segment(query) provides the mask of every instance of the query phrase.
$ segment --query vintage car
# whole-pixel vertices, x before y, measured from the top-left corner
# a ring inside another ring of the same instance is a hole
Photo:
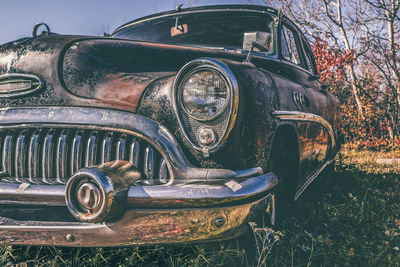
[[[172,10],[132,21],[118,28],[109,36],[72,36],[52,33],[45,23],[35,25],[32,36],[0,45],[0,205],[0,243],[63,246],[112,246],[194,242],[232,238],[243,232],[248,222],[262,218],[274,220],[285,202],[298,199],[306,188],[332,160],[340,147],[339,122],[336,100],[320,82],[312,52],[306,38],[289,19],[276,10],[263,6],[241,5],[224,5]]]

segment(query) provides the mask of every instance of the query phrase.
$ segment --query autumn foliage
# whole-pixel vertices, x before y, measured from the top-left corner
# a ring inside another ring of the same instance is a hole
[[[342,85],[346,79],[345,70],[345,66],[350,63],[354,61],[354,54],[351,50],[344,53],[336,49],[332,49],[328,47],[328,42],[317,39],[315,43],[313,48],[313,52],[315,56],[318,70],[321,77],[321,82],[333,86],[338,85]]]
[[[376,97],[381,94],[378,83],[381,79],[366,65],[362,70],[361,79],[357,81],[364,115],[364,119],[361,119],[349,85],[349,81],[347,81],[346,66],[349,64],[357,64],[354,55],[354,51],[349,51],[343,52],[337,49],[329,48],[328,43],[318,38],[314,45],[313,50],[316,60],[318,70],[321,76],[321,82],[329,85],[329,90],[338,97],[340,102],[341,118],[343,130],[346,136],[346,142],[349,147],[357,149],[365,149],[377,151],[389,150],[395,147],[399,147],[400,139],[393,137],[392,124],[386,110],[382,108],[387,100],[383,97]]]

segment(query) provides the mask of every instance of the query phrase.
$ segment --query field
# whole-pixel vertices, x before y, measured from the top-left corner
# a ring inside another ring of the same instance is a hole
[[[61,265],[82,266],[123,266],[127,265],[140,266],[286,266],[400,266],[400,187],[399,176],[400,170],[397,164],[393,164],[388,158],[400,158],[397,153],[383,153],[359,152],[344,150],[336,159],[334,173],[324,173],[306,192],[293,208],[293,217],[284,222],[278,232],[271,233],[253,226],[254,233],[240,239],[222,243],[167,247],[163,246],[140,248],[136,247],[122,248],[96,248],[92,249],[80,248],[67,249],[69,248],[4,246],[0,247],[0,265],[16,266],[57,266]]]

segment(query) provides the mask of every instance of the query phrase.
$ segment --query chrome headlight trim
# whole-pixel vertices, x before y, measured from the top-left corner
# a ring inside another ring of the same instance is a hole
[[[186,139],[195,150],[202,151],[204,156],[208,156],[211,153],[217,150],[225,143],[234,127],[237,118],[239,106],[239,88],[237,80],[231,69],[221,60],[210,58],[200,58],[189,62],[183,66],[176,76],[173,86],[173,105],[175,113],[178,119],[178,122]],[[195,71],[200,69],[208,69],[215,71],[223,77],[227,84],[229,91],[228,100],[219,114],[217,114],[210,119],[200,120],[189,115],[183,108],[179,95],[181,82],[189,75]],[[200,122],[209,122],[218,118],[222,113],[226,112],[228,108],[229,116],[226,128],[223,135],[214,143],[209,146],[201,146],[194,143],[188,135],[182,120],[182,112],[194,119]]]

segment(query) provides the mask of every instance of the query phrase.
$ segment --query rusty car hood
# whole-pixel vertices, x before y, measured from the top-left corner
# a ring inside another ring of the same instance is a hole
[[[0,46],[0,75],[11,73],[21,73],[39,76],[44,82],[44,87],[41,91],[15,98],[0,98],[0,106],[7,106],[66,105],[93,106],[118,109],[135,112],[144,91],[155,81],[172,76],[188,61],[201,57],[215,57],[231,59],[241,61],[243,56],[221,51],[183,46],[115,39],[85,36],[73,36],[52,34],[26,39],[21,42],[11,42]]]

